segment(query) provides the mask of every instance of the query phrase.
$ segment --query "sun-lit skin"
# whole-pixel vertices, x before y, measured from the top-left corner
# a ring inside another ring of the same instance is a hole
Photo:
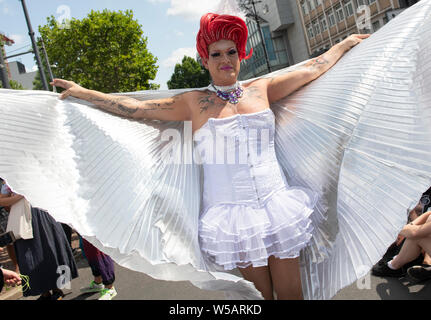
[[[223,86],[229,86],[236,83],[240,70],[240,64],[238,52],[235,43],[230,40],[220,40],[209,45],[208,49],[209,55],[208,59],[202,57],[202,61],[205,68],[209,70],[214,85]]]

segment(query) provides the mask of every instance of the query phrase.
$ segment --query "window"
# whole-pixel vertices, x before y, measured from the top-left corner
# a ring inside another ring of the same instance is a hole
[[[356,0],[357,6],[358,7],[360,7],[362,5],[367,5],[369,4],[368,0]]]
[[[313,38],[314,36],[312,27],[309,25],[307,26],[308,34],[309,38]]]
[[[307,15],[308,13],[308,8],[305,2],[301,3],[302,10],[304,15]]]
[[[326,19],[323,15],[319,17],[319,21],[322,27],[322,31],[328,30],[327,29],[327,23]]]
[[[315,7],[317,8],[319,5],[318,0],[313,0],[314,2]]]
[[[320,33],[320,29],[319,24],[317,20],[315,20],[312,22],[313,26],[313,30],[315,35],[319,34]]]
[[[335,17],[333,12],[332,10],[326,15],[328,15],[329,25],[330,27],[334,25],[335,25],[336,21],[335,22]]]
[[[372,24],[373,30],[374,32],[378,30],[380,27],[380,21],[376,20],[378,21],[373,22]]]
[[[344,18],[344,15],[343,10],[341,6],[342,5],[337,5],[335,8],[337,18],[337,22],[341,22]]]
[[[315,9],[314,3],[314,0],[308,1],[310,0],[307,0],[307,2],[310,8],[310,12],[311,11]]]
[[[346,2],[345,1],[344,6],[347,18],[348,17],[349,17],[353,15],[354,14],[352,1],[350,0]]]
[[[270,60],[276,60],[276,57],[272,39],[270,31],[269,26],[264,26],[261,28],[263,34],[268,55]]]
[[[375,2],[377,0],[370,0],[368,1],[370,5],[371,4]]]

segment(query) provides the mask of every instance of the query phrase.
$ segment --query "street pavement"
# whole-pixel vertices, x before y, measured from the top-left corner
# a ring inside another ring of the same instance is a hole
[[[127,269],[116,265],[116,278],[115,285],[118,295],[113,299],[118,300],[223,300],[225,295],[221,292],[200,290],[188,282],[176,282],[156,280],[144,274]],[[424,283],[415,283],[407,277],[402,279],[376,277],[369,274],[365,277],[340,291],[332,300],[431,300],[431,280]],[[99,294],[81,294],[79,289],[88,285],[93,278],[89,267],[86,260],[79,254],[77,257],[77,263],[79,270],[79,277],[71,281],[71,289],[64,289],[65,295],[64,300],[98,300]],[[20,295],[13,299],[26,300],[34,300],[38,297],[23,297]]]
[[[116,280],[114,284],[118,293],[114,300],[225,300],[224,293],[219,291],[208,291],[199,289],[188,282],[181,281],[179,282],[156,280],[144,274],[127,269],[116,264],[115,268]],[[431,280],[421,283],[416,283],[408,277],[399,279],[393,278],[382,278],[368,275],[340,291],[334,296],[332,300],[431,300]],[[93,277],[89,266],[86,260],[82,255],[77,235],[73,234],[72,248],[76,248],[75,258],[78,268],[79,277],[72,280],[70,289],[64,289],[65,296],[63,300],[98,300],[99,294],[81,294],[80,288],[88,286]],[[0,295],[0,300],[34,300],[39,297],[23,297],[21,287],[8,289],[7,292],[4,288]],[[4,268],[14,269],[5,249],[0,255],[0,261]]]

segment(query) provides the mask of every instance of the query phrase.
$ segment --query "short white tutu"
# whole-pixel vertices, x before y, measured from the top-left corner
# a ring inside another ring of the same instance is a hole
[[[201,249],[209,260],[225,270],[231,270],[238,267],[243,268],[250,266],[256,267],[267,266],[270,255],[282,259],[299,257],[301,251],[309,242],[312,236],[313,227],[310,216],[318,199],[317,195],[305,191],[301,189],[284,187],[275,192],[259,207],[242,204],[222,204],[209,207],[201,215],[199,227],[199,236]]]

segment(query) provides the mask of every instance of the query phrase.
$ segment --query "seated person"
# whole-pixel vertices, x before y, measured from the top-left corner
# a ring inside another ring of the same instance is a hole
[[[373,267],[373,274],[379,273],[375,275],[385,276],[400,277],[405,276],[406,265],[418,258],[422,251],[429,256],[431,253],[431,210],[418,217],[412,222],[406,225],[400,232],[399,237],[406,238],[398,254],[391,260],[386,263],[381,263],[375,271]],[[418,274],[422,275],[431,275],[431,266],[423,265],[420,268],[409,268],[408,274],[414,276]],[[422,272],[417,272],[418,269]]]
[[[387,272],[387,262],[400,252],[406,238],[400,235],[399,235],[397,239],[388,249],[383,257],[372,269],[372,274],[376,276],[393,276],[397,277],[404,276],[407,270],[409,275],[418,280],[425,280],[431,277],[430,273],[426,272],[424,268],[431,266],[431,259],[430,255],[423,251],[419,253],[416,259],[403,266],[401,275],[398,273]],[[429,209],[431,205],[430,196],[431,198],[431,186],[422,196],[419,202],[414,209],[409,212],[408,223],[412,222]]]

